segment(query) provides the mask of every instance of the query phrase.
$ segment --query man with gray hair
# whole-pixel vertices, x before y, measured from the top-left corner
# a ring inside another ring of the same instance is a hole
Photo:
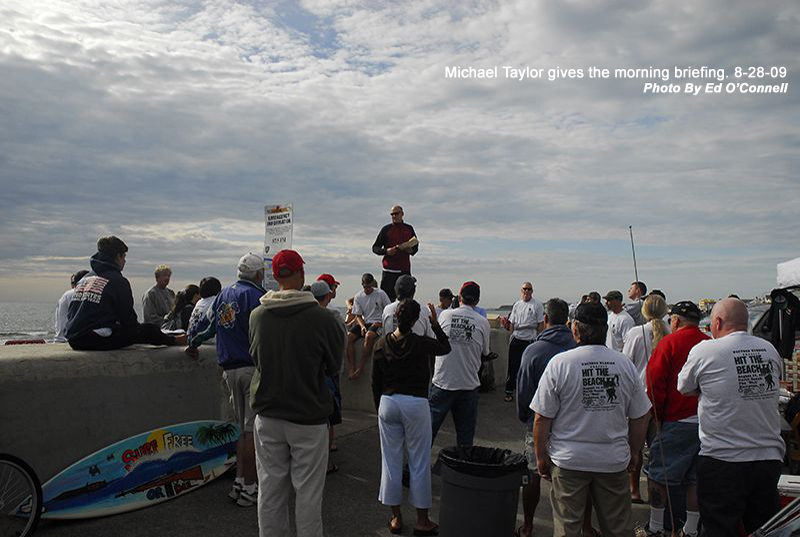
[[[166,265],[160,265],[155,268],[154,274],[156,282],[154,286],[150,288],[142,298],[144,322],[161,326],[170,312],[175,301],[175,292],[167,287],[170,281],[172,273],[171,268]]]
[[[516,388],[516,381],[522,355],[525,350],[543,329],[544,307],[538,300],[533,297],[533,284],[526,280],[521,287],[521,298],[513,306],[509,317],[500,317],[500,322],[505,329],[512,332],[508,352],[508,365],[504,401],[509,402],[513,401],[513,394]]]
[[[715,304],[711,316],[711,332],[714,339],[701,342],[692,348],[677,378],[677,390],[684,395],[699,395],[698,409],[700,448],[697,466],[697,490],[700,514],[706,535],[710,537],[737,535],[740,520],[748,535],[774,515],[779,507],[777,488],[785,449],[778,410],[779,384],[783,363],[775,348],[767,341],[748,334],[749,320],[746,305],[738,299],[728,298]]]
[[[530,481],[523,489],[523,499],[524,521],[517,533],[520,537],[528,537],[532,534],[533,520],[540,497],[540,477],[538,473],[533,438],[533,429],[534,415],[530,405],[546,366],[555,355],[576,346],[572,333],[566,325],[569,307],[566,302],[558,298],[552,298],[544,305],[543,325],[544,329],[537,337],[535,341],[526,347],[522,355],[518,375],[516,380],[518,417],[525,425],[524,443],[528,467],[532,474]]]
[[[603,306],[582,303],[577,309],[571,329],[578,347],[558,354],[547,364],[530,407],[536,414],[534,421],[534,439],[538,473],[541,477],[552,481],[551,500],[554,518],[554,537],[578,536],[584,523],[587,498],[591,497],[604,536],[631,536],[631,503],[627,470],[636,467],[645,436],[649,417],[650,404],[635,366],[624,354],[606,347],[607,314]]]
[[[220,291],[208,311],[208,328],[191,339],[185,351],[189,356],[197,357],[200,344],[216,335],[216,347],[218,364],[223,368],[223,377],[231,395],[235,417],[242,432],[237,447],[237,468],[235,482],[228,496],[244,508],[256,504],[258,494],[256,480],[255,453],[253,430],[255,414],[250,405],[250,386],[254,371],[254,363],[250,353],[249,330],[250,313],[260,304],[259,300],[266,292],[261,286],[264,276],[265,265],[262,256],[251,252],[240,258],[237,267],[238,281]]]
[[[653,405],[656,434],[650,443],[649,465],[646,469],[650,504],[650,520],[646,529],[648,536],[662,536],[668,533],[664,528],[665,512],[668,500],[668,487],[675,488],[685,486],[687,514],[683,530],[683,536],[692,537],[697,536],[699,516],[697,496],[697,480],[696,465],[700,444],[698,433],[697,396],[684,396],[677,390],[677,378],[691,350],[699,343],[709,339],[698,327],[702,315],[697,305],[690,301],[680,301],[674,305],[670,312],[671,333],[663,337],[654,350],[646,368],[646,389]]]

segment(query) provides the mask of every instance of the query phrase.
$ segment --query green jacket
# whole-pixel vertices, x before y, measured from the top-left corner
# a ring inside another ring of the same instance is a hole
[[[252,311],[249,322],[250,338],[250,353],[256,366],[251,385],[251,405],[254,411],[262,416],[286,420],[298,424],[313,425],[326,423],[334,409],[332,396],[326,385],[325,376],[336,374],[344,348],[344,334],[334,313],[320,306],[309,292],[289,290],[266,293],[260,300],[261,304]]]

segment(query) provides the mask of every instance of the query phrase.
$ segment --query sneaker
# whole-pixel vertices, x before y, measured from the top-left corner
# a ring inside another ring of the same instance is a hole
[[[677,534],[678,537],[698,537],[698,533],[693,533],[691,534],[685,533],[683,529],[680,529]]]
[[[638,523],[634,529],[634,537],[666,537],[670,534],[666,530],[652,531],[649,528],[649,523],[644,525],[639,524]]]
[[[239,498],[238,498],[236,503],[241,507],[249,507],[253,506],[257,504],[258,496],[258,492],[257,487],[253,492],[249,492],[244,489],[240,490]]]
[[[243,485],[238,482],[234,482],[232,489],[230,490],[228,494],[229,498],[230,498],[235,501],[239,499],[243,486]]]

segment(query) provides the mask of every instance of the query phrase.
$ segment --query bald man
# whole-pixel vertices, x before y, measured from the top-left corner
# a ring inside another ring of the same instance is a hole
[[[411,274],[411,264],[410,257],[416,254],[418,250],[418,243],[414,241],[412,246],[407,244],[410,239],[416,239],[416,234],[414,228],[403,221],[404,213],[402,207],[396,205],[390,209],[391,223],[384,226],[380,231],[372,248],[373,253],[383,256],[382,265],[383,269],[380,287],[389,297],[392,303],[396,298],[395,291],[395,283],[402,274]]]
[[[779,509],[777,489],[785,447],[780,434],[780,418],[778,412],[779,381],[782,369],[782,361],[774,347],[767,341],[748,334],[749,321],[746,305],[738,299],[728,298],[716,304],[711,314],[711,331],[714,339],[698,343],[690,352],[686,362],[678,376],[677,388],[683,395],[699,395],[698,407],[700,447],[697,470],[700,518],[709,537],[738,535],[737,525],[741,520],[748,535],[774,515]]]

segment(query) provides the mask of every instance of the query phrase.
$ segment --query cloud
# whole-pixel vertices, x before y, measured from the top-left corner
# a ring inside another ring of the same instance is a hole
[[[313,267],[331,267],[351,277],[379,267],[369,248],[392,203],[401,203],[424,244],[413,266],[436,284],[475,272],[499,283],[486,300],[505,301],[502,286],[531,272],[542,276],[545,290],[574,297],[591,287],[612,286],[628,255],[628,225],[633,225],[646,267],[679,293],[723,293],[732,284],[751,293],[767,291],[774,281],[774,263],[799,255],[793,222],[799,198],[797,91],[797,3],[705,0],[681,7],[665,1],[472,2],[190,2],[140,1],[27,2],[12,0],[0,8],[0,114],[5,128],[0,131],[0,279],[45,266],[51,276],[74,271],[75,257],[91,255],[97,235],[119,233],[136,251],[127,270],[134,277],[148,278],[152,264],[167,261],[196,278],[227,266],[245,251],[261,247],[264,204],[294,202],[297,219],[295,241]],[[588,68],[668,68],[674,84],[674,67],[723,67],[732,82],[735,66],[786,66],[789,94],[644,95],[643,80],[588,79]],[[543,80],[446,80],[445,66],[543,68]],[[549,68],[583,69],[584,78],[547,80]]]

